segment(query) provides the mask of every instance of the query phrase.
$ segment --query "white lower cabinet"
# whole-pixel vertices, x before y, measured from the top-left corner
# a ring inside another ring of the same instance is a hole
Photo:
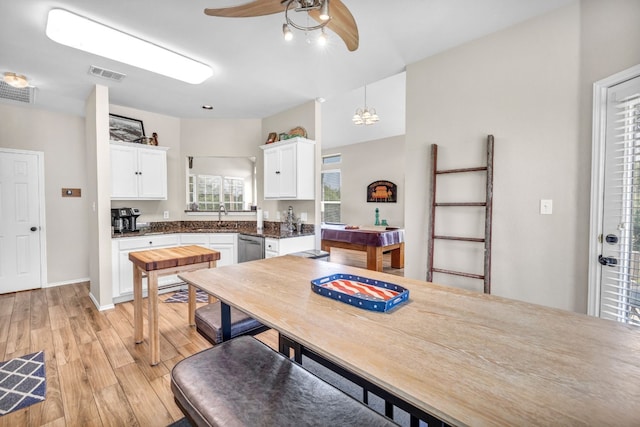
[[[273,257],[316,248],[315,247],[315,235],[307,235],[309,236],[304,236],[278,239],[272,238],[265,238],[265,258],[269,258]]]
[[[116,303],[133,299],[133,265],[128,257],[130,252],[169,247],[180,246],[180,238],[178,234],[160,235],[112,239],[112,281],[113,285],[112,294],[113,302]],[[158,287],[166,286],[179,281],[176,276],[163,276],[158,279]],[[147,285],[147,280],[143,277],[143,289],[146,293]]]
[[[206,234],[194,233],[181,234],[181,245],[200,245],[220,252],[221,258],[216,262],[218,267],[237,263],[237,233],[208,233]]]
[[[237,233],[189,233],[187,234],[165,234],[136,237],[131,237],[112,239],[112,299],[115,304],[133,299],[133,265],[128,257],[130,252],[169,247],[192,245],[198,245],[219,251],[222,257],[217,262],[217,266],[231,265],[237,263]],[[182,282],[175,274],[158,277],[158,287],[164,287],[180,284]],[[147,280],[143,277],[143,292],[146,296]]]

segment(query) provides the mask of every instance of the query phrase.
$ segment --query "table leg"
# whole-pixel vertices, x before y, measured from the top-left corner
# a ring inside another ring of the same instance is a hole
[[[190,284],[188,286],[188,322],[189,326],[195,325],[195,320],[196,298],[196,287]]]
[[[395,249],[391,251],[391,266],[394,268],[404,268],[404,243],[400,243],[398,248]]]
[[[138,267],[134,265],[133,270],[134,305],[134,342],[137,344],[143,342],[143,317],[142,310],[143,312],[142,289],[142,271]]]
[[[211,295],[208,295],[208,303],[210,304],[214,303],[218,301],[218,299]],[[217,261],[214,260],[209,262],[209,268],[216,268],[217,266]]]
[[[367,269],[377,271],[383,271],[383,254],[382,247],[371,246],[367,246]]]
[[[222,342],[228,341],[231,337],[231,325],[230,306],[227,304],[221,301],[221,316],[222,338]]]
[[[157,283],[158,276],[156,271],[150,271],[148,274],[148,314],[149,336],[150,358],[150,365],[156,365],[160,362],[159,351],[159,333],[158,310],[158,281]]]

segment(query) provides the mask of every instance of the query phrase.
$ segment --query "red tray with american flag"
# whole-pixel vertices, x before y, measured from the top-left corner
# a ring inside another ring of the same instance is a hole
[[[409,294],[409,290],[398,285],[391,283],[350,274],[333,274],[333,275],[322,277],[311,281],[311,286],[313,291],[323,296],[328,297],[361,308],[374,311],[385,312],[398,305],[408,300]]]

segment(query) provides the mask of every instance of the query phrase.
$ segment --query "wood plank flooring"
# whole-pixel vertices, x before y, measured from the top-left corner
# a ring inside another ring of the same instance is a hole
[[[145,342],[135,345],[133,338],[133,302],[118,303],[114,309],[98,312],[89,296],[89,284],[85,282],[57,287],[0,295],[0,360],[6,360],[41,350],[45,351],[47,393],[45,401],[0,417],[0,427],[31,426],[64,427],[69,426],[166,426],[184,416],[175,404],[170,387],[170,370],[179,361],[212,345],[187,324],[187,303],[159,303],[160,352],[161,362],[155,366],[149,366],[146,319],[145,315]],[[363,252],[332,249],[331,261],[364,268],[366,261]],[[277,334],[272,330],[257,337],[277,349]],[[403,269],[391,269],[389,255],[384,255],[385,272],[402,275]],[[170,294],[160,295],[161,300],[168,298]]]

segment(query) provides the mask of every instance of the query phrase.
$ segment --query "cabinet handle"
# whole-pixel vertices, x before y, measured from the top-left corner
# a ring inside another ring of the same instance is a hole
[[[274,173],[279,174],[280,174],[280,171],[277,171]]]

